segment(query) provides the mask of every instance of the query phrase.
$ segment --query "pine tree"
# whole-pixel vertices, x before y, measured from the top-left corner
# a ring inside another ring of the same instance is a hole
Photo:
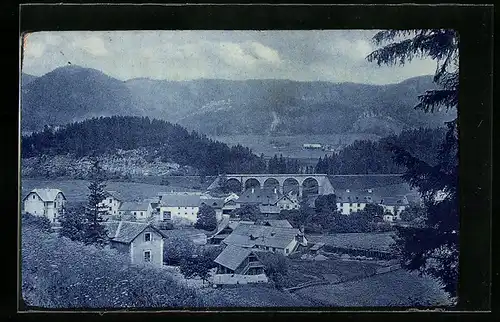
[[[457,190],[458,186],[458,144],[457,119],[447,123],[448,128],[446,137],[439,152],[439,163],[433,166],[413,155],[401,147],[394,146],[390,147],[395,155],[395,162],[405,166],[407,170],[404,177],[411,185],[419,190],[425,202],[426,216],[424,228],[398,228],[397,245],[403,259],[404,267],[433,275],[443,282],[445,290],[455,297],[457,293],[459,243],[459,226]],[[449,110],[458,109],[459,70],[458,66],[459,56],[458,52],[459,44],[459,37],[454,30],[394,30],[378,32],[374,37],[374,41],[377,45],[388,44],[368,55],[366,59],[382,64],[393,65],[398,63],[402,65],[416,56],[423,57],[428,56],[437,61],[437,67],[433,81],[441,88],[428,91],[418,97],[419,103],[414,107],[430,113],[443,108]],[[445,196],[444,200],[436,200],[435,195],[439,192],[444,192]],[[398,37],[408,38],[396,42]]]
[[[85,244],[94,244],[99,246],[103,246],[107,244],[109,240],[108,239],[106,227],[102,224],[105,220],[103,216],[108,212],[99,205],[106,197],[104,190],[106,185],[105,185],[103,169],[101,168],[98,160],[94,159],[91,172],[91,181],[88,187],[89,190],[88,203],[85,209],[85,220],[83,240]]]
[[[61,224],[61,228],[58,235],[63,236],[75,241],[83,242],[85,239],[85,227],[86,223],[85,210],[84,206],[72,209],[64,209],[64,210],[60,219]]]

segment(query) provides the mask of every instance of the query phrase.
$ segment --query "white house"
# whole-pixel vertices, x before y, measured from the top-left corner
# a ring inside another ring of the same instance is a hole
[[[111,239],[110,246],[122,252],[129,254],[131,263],[139,265],[150,264],[157,267],[163,267],[163,251],[164,243],[162,233],[157,229],[149,224],[136,222],[124,221],[109,221],[105,223],[108,235]]]
[[[59,222],[58,217],[63,213],[66,202],[66,198],[61,190],[55,189],[44,188],[42,189],[33,189],[23,200],[24,212],[39,216],[44,216],[48,218],[51,223],[55,223]]]
[[[105,191],[105,198],[101,203],[100,205],[106,209],[107,209],[108,213],[110,216],[115,215],[113,216],[119,215],[119,210],[123,202],[125,201],[123,197],[122,197],[115,191]]]
[[[202,200],[201,201],[200,195],[172,193],[173,194],[163,194],[159,196],[159,201],[158,205],[159,213],[159,220],[162,221],[171,220],[174,224],[188,225],[192,225],[197,222],[197,217]]]
[[[119,209],[119,216],[122,217],[126,216],[130,216],[136,220],[141,221],[148,221],[152,219],[153,210],[151,202],[144,201],[142,202],[123,202]]]
[[[379,198],[374,195],[373,190],[369,189],[363,190],[353,190],[347,189],[344,191],[340,191],[336,192],[337,202],[337,208],[340,213],[347,215],[364,209],[367,204],[373,203],[377,203]]]

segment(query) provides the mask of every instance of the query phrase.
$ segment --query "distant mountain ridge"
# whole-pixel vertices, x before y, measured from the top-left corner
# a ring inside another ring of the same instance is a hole
[[[420,126],[437,127],[455,116],[442,113],[430,115],[413,109],[419,95],[435,87],[430,76],[413,77],[397,84],[381,85],[358,84],[354,83],[306,82],[273,79],[236,81],[217,79],[202,79],[187,81],[173,81],[136,78],[124,82],[108,76],[98,70],[74,66],[60,67],[48,74],[28,80],[22,91],[22,130],[38,130],[46,124],[59,125],[96,116],[123,115],[137,115],[163,119],[209,135],[256,134],[274,134],[289,135],[306,133],[311,134],[345,133],[356,132],[382,135]]]

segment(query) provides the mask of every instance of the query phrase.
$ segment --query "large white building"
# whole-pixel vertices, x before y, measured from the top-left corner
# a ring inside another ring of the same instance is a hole
[[[59,222],[59,216],[62,215],[66,201],[66,198],[61,190],[55,189],[44,188],[42,189],[33,189],[23,200],[24,212],[29,213],[33,215],[40,216],[44,216],[48,218],[51,223],[55,223]]]
[[[371,189],[351,191],[349,188],[344,191],[340,191],[336,192],[337,202],[337,208],[340,213],[347,215],[364,209],[367,204],[373,203],[377,203],[378,197],[374,195]]]
[[[173,223],[178,224],[192,225],[197,222],[197,217],[201,203],[202,203],[201,195],[177,193],[171,193],[169,194],[160,194],[158,200],[159,220],[164,221],[171,220]]]

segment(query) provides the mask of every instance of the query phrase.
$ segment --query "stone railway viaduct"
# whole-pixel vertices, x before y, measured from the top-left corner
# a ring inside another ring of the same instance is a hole
[[[298,191],[299,197],[302,197],[304,190],[307,186],[304,184],[309,184],[317,186],[319,196],[320,195],[331,194],[335,192],[335,191],[326,174],[226,174],[225,177],[227,183],[234,181],[238,183],[242,190],[252,187],[258,187],[262,188],[271,187],[277,187],[282,194],[283,194],[285,185],[298,186]],[[223,177],[219,176],[208,188],[210,190],[218,187]]]

